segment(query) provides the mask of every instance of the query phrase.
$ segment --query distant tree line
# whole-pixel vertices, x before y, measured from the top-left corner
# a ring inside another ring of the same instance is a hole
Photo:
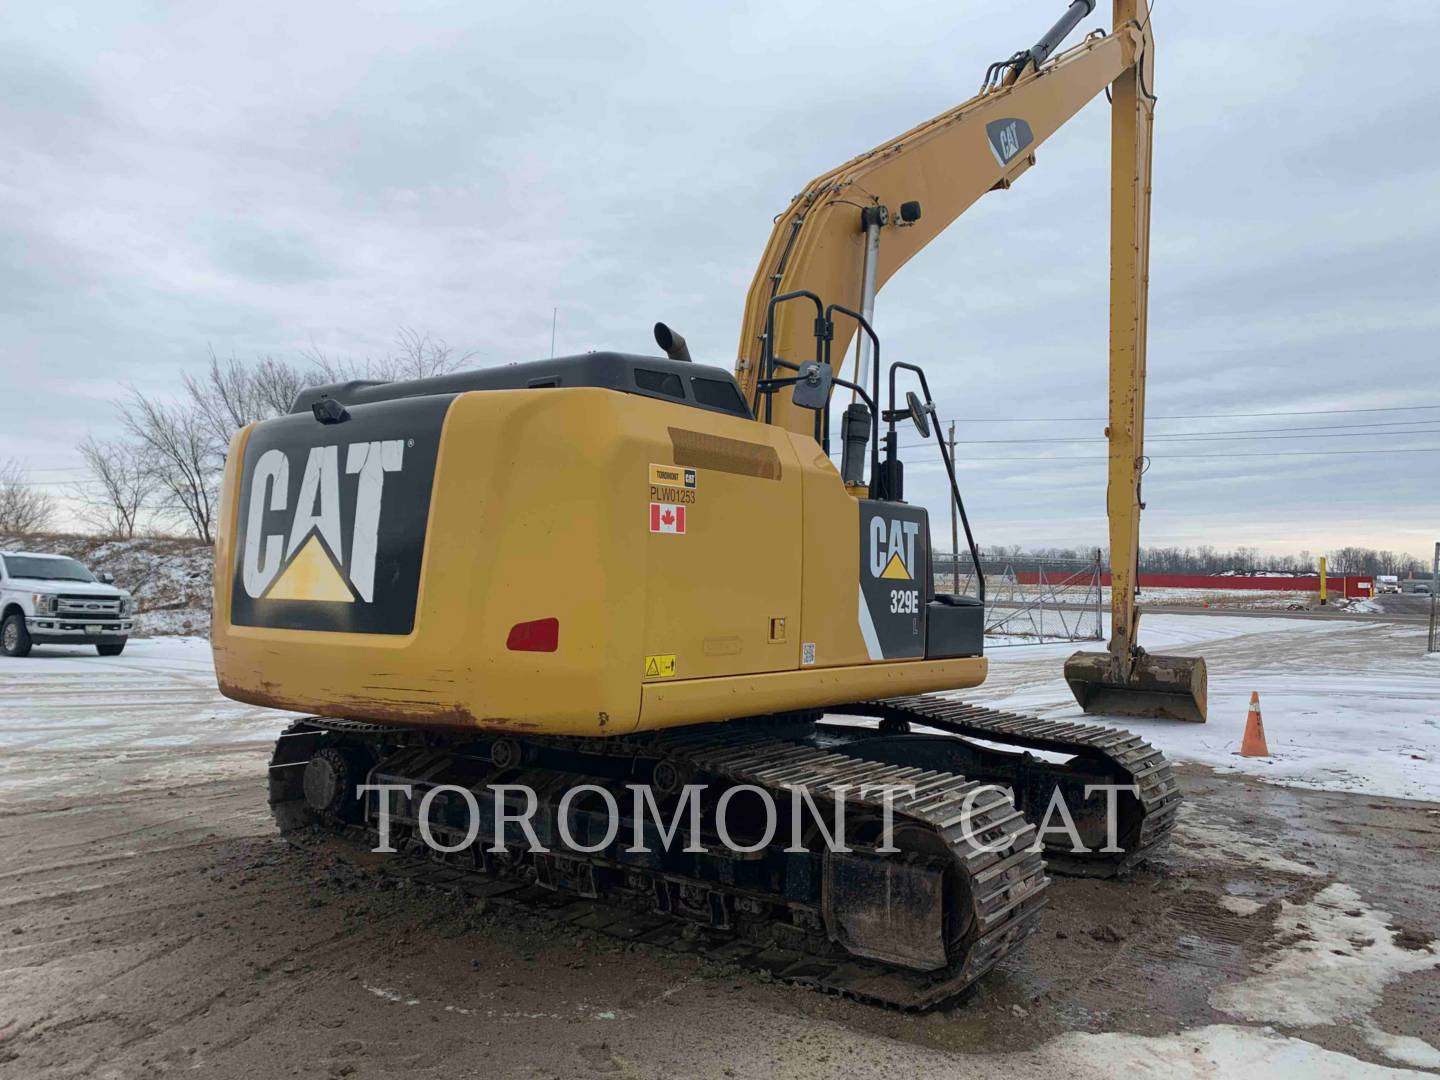
[[[1325,554],[1327,561],[1327,573],[1334,575],[1420,574],[1429,572],[1430,564],[1416,556],[1401,552],[1349,546],[1320,554],[1304,550],[1292,555],[1262,555],[1256,548],[1243,546],[1232,549],[1220,549],[1208,544],[1195,547],[1142,547],[1139,558],[1140,571],[1144,573],[1213,575],[1231,572],[1256,573],[1265,571],[1294,574],[1312,573],[1318,571],[1318,555]],[[1051,548],[1027,548],[1017,545],[996,545],[981,548],[985,562],[1061,561],[1088,562],[1094,559],[1097,549]],[[1108,564],[1108,553],[1102,550],[1102,556]]]

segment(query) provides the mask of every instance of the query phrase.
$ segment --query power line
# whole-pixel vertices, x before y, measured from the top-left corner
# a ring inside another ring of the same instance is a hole
[[[1146,439],[1171,442],[1197,439],[1206,440],[1273,433],[1285,438],[1319,438],[1327,436],[1296,433],[1320,432],[1340,437],[1350,437],[1356,435],[1373,435],[1380,436],[1436,433],[1439,429],[1418,428],[1414,426],[1436,423],[1436,417],[1423,420],[1285,427],[1270,427],[1247,429],[1228,429],[1188,432],[1167,432],[1147,434]],[[1100,442],[1108,441],[1103,436],[1050,437],[1033,435],[1032,438],[957,440],[960,444],[1039,443],[1057,442],[1061,443]],[[1351,428],[1402,428],[1407,430],[1367,431],[1346,431]],[[929,444],[902,444],[902,449]]]
[[[1214,414],[1147,414],[1147,420],[1164,419],[1214,419],[1301,415],[1333,415],[1403,411],[1440,410],[1440,404],[1410,406],[1315,410],[1282,410],[1262,412],[1238,412]],[[961,422],[1018,423],[1074,422],[1107,422],[1109,417],[1048,417],[1010,418],[970,416],[961,418]]]
[[[1399,431],[1336,433],[1326,434],[1297,434],[1253,435],[1233,440],[1230,433],[1157,435],[1147,437],[1147,441],[1154,439],[1167,442],[1247,441],[1281,439],[1311,439],[1353,437],[1368,437],[1440,434],[1440,427],[1419,430]],[[1060,443],[1103,442],[1108,441],[1104,436],[1067,438],[1053,437],[1002,439],[956,440],[959,445],[1020,444],[1029,443]]]
[[[1393,428],[1435,423],[1437,418],[1428,417],[1423,419],[1402,421],[1358,422],[1335,424],[1309,425],[1290,425],[1282,427],[1268,427],[1245,429],[1222,429],[1196,432],[1196,434],[1233,434],[1284,431],[1337,431],[1356,428]],[[1177,432],[1165,432],[1155,437],[1170,437],[1182,434]]]
[[[1384,454],[1423,453],[1440,453],[1440,447],[1427,448],[1400,448],[1324,451],[1296,451],[1284,452],[1256,451],[1245,453],[1230,453],[1159,455],[1145,455],[1152,460],[1203,460],[1209,458],[1257,458]],[[962,459],[956,461],[956,465],[981,463],[995,460],[1024,461],[1109,461],[1108,456],[1104,455],[1084,456],[988,457],[972,460]]]
[[[1184,437],[1189,434],[1200,435],[1240,435],[1279,432],[1283,433],[1306,432],[1342,432],[1348,429],[1370,428],[1407,428],[1414,429],[1416,425],[1433,424],[1440,418],[1431,417],[1419,420],[1336,424],[1328,425],[1295,425],[1279,427],[1264,427],[1245,429],[1222,429],[1200,430],[1193,432],[1162,432],[1147,435],[1147,438],[1162,438],[1167,439]],[[1393,433],[1402,434],[1407,433],[1402,430]],[[1374,432],[1382,435],[1388,432]]]
[[[1440,447],[1427,448],[1387,448],[1383,449],[1291,451],[1257,451],[1234,453],[1181,454],[1145,455],[1151,460],[1196,460],[1213,459],[1333,456],[1420,453],[1440,453]],[[978,458],[958,458],[955,462],[957,467],[964,465],[981,465],[994,461],[1063,462],[1109,461],[1108,455],[986,456]],[[906,464],[916,467],[938,464],[938,461],[928,460]],[[899,449],[918,449],[931,444],[922,444]],[[832,457],[839,455],[839,450],[831,452]]]

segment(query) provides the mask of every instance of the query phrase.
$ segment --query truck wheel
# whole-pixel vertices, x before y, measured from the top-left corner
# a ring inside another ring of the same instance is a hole
[[[97,653],[101,656],[117,656],[121,654],[125,647],[125,641],[111,644],[96,644]]]
[[[6,618],[0,628],[0,650],[6,655],[16,657],[27,657],[31,650],[31,640],[22,614],[15,612]]]

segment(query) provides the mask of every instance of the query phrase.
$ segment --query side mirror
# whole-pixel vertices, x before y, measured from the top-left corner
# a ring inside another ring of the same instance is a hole
[[[928,439],[930,435],[930,426],[928,420],[928,408],[912,390],[906,396],[909,417],[922,438]]]
[[[99,580],[105,584],[113,584],[115,580],[113,574],[106,572],[99,574]]]
[[[833,379],[832,367],[827,363],[812,360],[801,363],[798,370],[792,400],[797,407],[818,411],[824,409],[828,405]]]

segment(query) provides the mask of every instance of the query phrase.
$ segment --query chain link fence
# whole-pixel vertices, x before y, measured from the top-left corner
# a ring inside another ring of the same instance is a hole
[[[1102,575],[1103,567],[1099,552],[1089,561],[1034,558],[981,558],[986,582],[985,632],[990,646],[1102,640],[1104,635]],[[971,594],[975,593],[974,570],[967,553],[962,552],[958,560],[949,552],[934,553],[935,588]]]

